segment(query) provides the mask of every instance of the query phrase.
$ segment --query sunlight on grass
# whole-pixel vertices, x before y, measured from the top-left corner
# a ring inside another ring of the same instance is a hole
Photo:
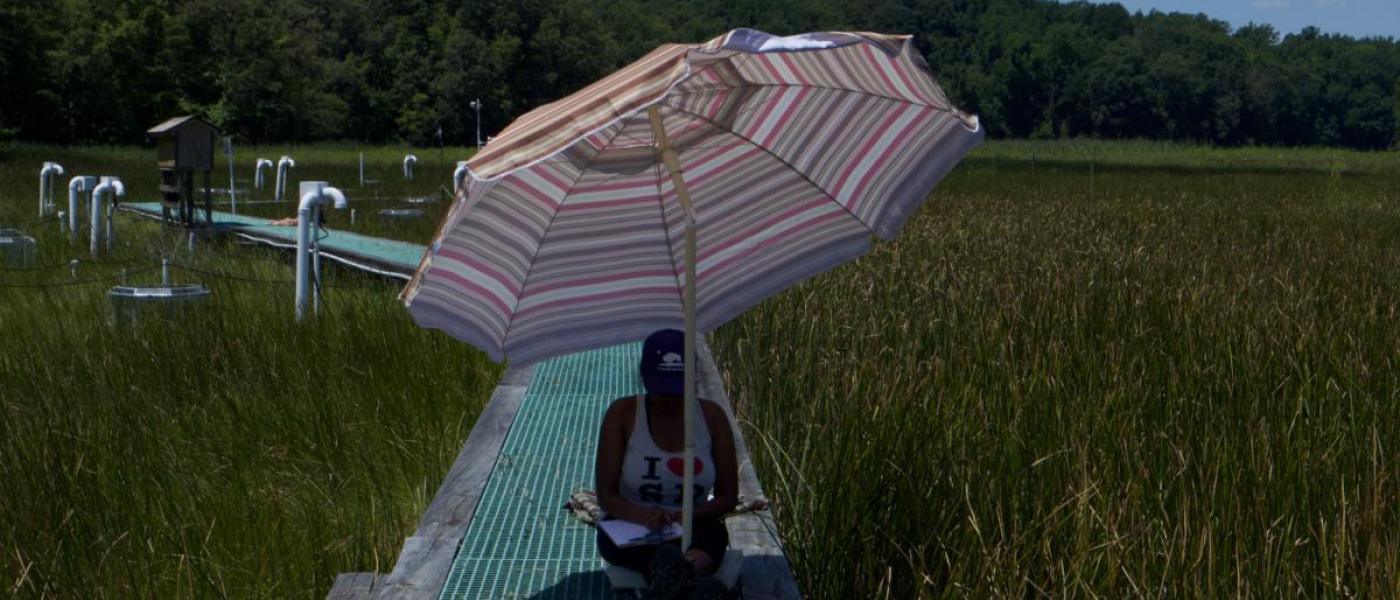
[[[1400,320],[1400,158],[1394,153],[1209,149],[1140,142],[989,142],[953,173],[894,243],[769,300],[717,331],[712,340],[804,595],[816,598],[984,596],[1393,596],[1400,587],[1400,468],[1393,456],[1400,443]],[[191,254],[182,231],[123,215],[118,253],[94,263],[49,221],[33,223],[38,161],[59,159],[72,173],[123,174],[135,200],[153,199],[155,170],[149,149],[55,149],[22,145],[0,164],[0,226],[18,224],[39,241],[38,271],[0,271],[0,583],[0,591],[33,597],[322,597],[338,571],[388,571],[502,371],[465,345],[414,326],[395,298],[399,284],[337,269],[328,273],[324,319],[302,326],[293,323],[290,256],[226,241],[205,241]],[[403,149],[371,149],[378,188],[357,189],[356,147],[298,148],[296,179],[323,178],[347,190],[360,212],[356,231],[425,243],[446,203],[431,204],[421,225],[375,224],[366,214],[439,189],[443,180],[429,163],[411,184],[397,174]],[[185,319],[114,328],[105,291],[126,269],[128,282],[156,281],[160,256],[174,260],[176,281],[206,283],[214,293],[208,306]],[[290,206],[248,204],[247,212],[287,217]],[[239,149],[243,164],[282,149]],[[331,212],[332,227],[348,227],[348,214]],[[66,264],[81,259],[76,280]]]

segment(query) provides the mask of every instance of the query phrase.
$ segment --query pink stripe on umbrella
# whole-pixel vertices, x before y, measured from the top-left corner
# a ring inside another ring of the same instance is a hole
[[[707,267],[704,271],[706,273],[727,268],[737,262],[753,254],[767,249],[780,242],[799,234],[842,217],[844,213],[838,212],[831,212],[803,222],[755,245],[751,248],[713,265]],[[703,276],[697,272],[697,281]]]
[[[550,292],[560,289],[579,287],[644,278],[666,276],[675,276],[672,269],[653,269],[652,270],[632,271],[606,275],[555,282],[533,286],[522,300],[531,296]]]
[[[879,76],[891,91],[898,92],[898,89],[888,75],[885,67],[887,62],[882,51],[878,53],[867,44],[861,44],[861,48],[875,68],[873,69]]]
[[[604,301],[615,300],[632,296],[656,294],[665,294],[672,295],[679,294],[679,288],[675,286],[660,287],[655,286],[651,287],[634,288],[591,295],[584,295],[551,301],[532,306],[520,310],[515,313],[516,320],[522,319],[537,313],[560,307],[572,305],[581,305]]]
[[[519,283],[511,280],[487,264],[473,257],[461,253],[450,248],[444,248],[438,252],[438,256],[467,266],[500,283],[514,294],[520,294]]]
[[[644,197],[622,198],[624,199],[587,202],[573,202],[565,203],[560,209],[560,213],[569,212],[582,212],[592,210],[651,204],[655,204],[657,200],[656,196]],[[649,186],[654,188],[654,183]]]
[[[809,85],[808,79],[804,77],[801,71],[791,58],[790,53],[783,52],[776,54],[780,60],[782,60],[789,70],[797,80],[797,82],[803,85]]]
[[[543,205],[547,210],[551,211],[555,210],[559,207],[559,203],[545,191],[537,187],[522,177],[518,177],[513,180],[514,187],[518,189],[530,198]]]
[[[781,222],[799,214],[817,208],[828,202],[823,198],[819,204],[800,204],[779,213],[770,216],[761,222],[751,225],[743,231],[736,234],[731,234],[728,238],[729,242],[707,246],[697,257],[697,261],[704,261],[737,245],[744,240],[752,238],[756,233],[766,230]]]
[[[902,144],[911,136],[913,132],[921,127],[930,113],[925,110],[918,110],[914,120],[909,125],[899,132],[893,142],[884,148],[873,164],[875,166],[885,164],[889,157],[902,148]],[[869,184],[877,169],[871,168],[862,173],[852,194],[852,198],[859,198]]]
[[[855,156],[860,157],[866,156],[878,141],[905,113],[908,109],[908,105],[901,105],[896,113],[881,123],[876,133],[867,136],[859,151]],[[853,160],[843,171],[842,175],[832,187],[834,193],[845,188],[846,183],[860,163],[860,160]],[[858,197],[853,192],[843,204],[849,209],[853,210]]]
[[[460,294],[460,297],[469,298],[474,294],[485,299],[493,305],[498,308],[502,317],[508,317],[511,311],[506,302],[488,289],[450,270],[441,268],[433,268],[432,273],[436,276],[441,276],[460,288],[470,291],[473,294]]]

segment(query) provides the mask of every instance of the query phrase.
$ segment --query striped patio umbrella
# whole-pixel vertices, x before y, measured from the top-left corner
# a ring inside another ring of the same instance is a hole
[[[712,330],[773,293],[868,251],[873,235],[890,240],[937,183],[983,136],[978,119],[951,106],[908,36],[861,33],[815,33],[783,38],[741,28],[702,44],[668,44],[585,89],[521,116],[468,163],[469,177],[402,296],[416,322],[475,345],[495,359],[524,364],[554,356],[641,339],[659,328],[684,328],[692,341],[696,331]],[[693,342],[686,355],[688,397],[693,395]]]

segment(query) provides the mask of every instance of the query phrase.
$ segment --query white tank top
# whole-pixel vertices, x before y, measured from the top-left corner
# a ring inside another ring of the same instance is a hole
[[[644,397],[639,395],[636,399],[635,422],[627,444],[622,466],[619,490],[623,497],[640,506],[660,506],[679,509],[682,504],[684,454],[667,452],[658,447],[651,436]],[[703,411],[697,405],[696,410],[694,496],[697,505],[708,499],[715,482],[715,472],[712,449],[712,441]]]

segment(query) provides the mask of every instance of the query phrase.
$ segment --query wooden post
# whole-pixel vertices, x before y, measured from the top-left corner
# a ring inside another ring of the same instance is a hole
[[[209,226],[213,226],[212,211],[211,176],[211,170],[203,170],[203,185],[205,212],[205,224]]]

